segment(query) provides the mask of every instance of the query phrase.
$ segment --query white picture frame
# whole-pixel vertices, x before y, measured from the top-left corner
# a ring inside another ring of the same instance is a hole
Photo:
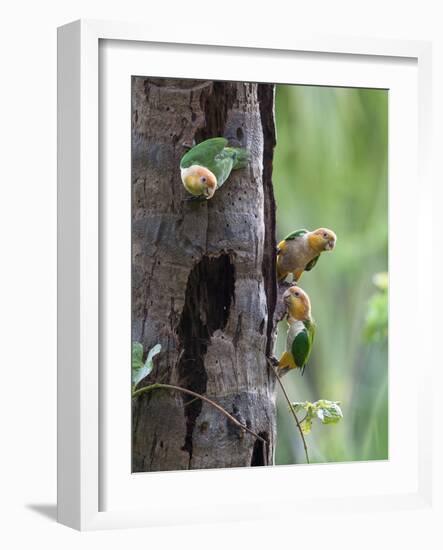
[[[182,45],[186,57],[189,40],[185,32],[167,36],[137,24],[95,21],[79,21],[60,27],[58,34],[58,177],[59,187],[58,208],[59,230],[58,254],[59,295],[58,318],[58,517],[60,523],[82,530],[211,521],[281,517],[292,502],[300,505],[298,516],[304,513],[302,503],[309,502],[308,510],[327,502],[338,514],[357,509],[362,511],[410,509],[432,509],[432,442],[430,424],[418,422],[418,410],[430,404],[424,389],[432,384],[432,348],[425,350],[420,362],[420,380],[405,376],[403,390],[417,401],[409,410],[413,444],[405,469],[390,455],[392,470],[373,464],[365,471],[352,465],[296,467],[306,481],[306,491],[297,499],[282,493],[285,482],[295,472],[294,467],[265,468],[158,474],[143,478],[126,473],[109,509],[103,509],[103,483],[120,483],[119,472],[107,463],[103,453],[110,452],[105,426],[107,410],[100,401],[103,391],[114,392],[117,382],[102,389],[99,345],[101,334],[100,303],[107,294],[100,287],[103,230],[98,217],[104,206],[99,184],[101,149],[99,115],[101,108],[99,90],[101,63],[108,63],[112,56],[100,52],[104,40],[116,44],[117,55],[110,61],[125,65],[130,57],[147,56],[140,44],[154,47],[149,53],[152,67],[160,58],[162,50],[174,46],[178,56]],[[255,42],[239,39],[235,41],[193,43],[194,55],[204,55],[211,63],[211,55],[226,55],[243,70],[244,80],[254,79],[254,74],[238,60],[245,52],[287,60],[289,55],[302,52],[308,63],[318,55],[326,65],[338,59],[345,64],[358,60],[368,68],[379,59],[394,66],[406,60],[413,63],[418,90],[411,90],[418,119],[410,122],[415,137],[404,142],[412,168],[418,167],[419,197],[413,195],[414,185],[418,188],[416,174],[398,171],[395,163],[390,168],[390,179],[405,181],[402,209],[390,210],[390,227],[397,227],[393,238],[398,240],[408,220],[408,208],[419,205],[416,218],[409,222],[409,231],[426,232],[432,224],[426,210],[432,202],[432,185],[429,177],[431,48],[429,43],[336,37],[317,37],[311,35],[277,40],[262,37]],[[424,284],[424,265],[428,271],[432,265],[432,245],[418,249],[416,267],[408,268],[408,280],[418,285],[412,307],[422,315],[425,299],[431,301],[432,287]],[[200,488],[200,501],[173,502],[161,496],[188,489],[192,483]],[[229,482],[247,486],[246,497],[230,507],[226,506],[229,496],[222,491]],[[322,85],[358,85],[345,66],[343,76],[328,75]],[[398,483],[384,492],[368,490],[372,479],[394,479],[398,472]],[[134,496],[141,484],[151,492],[150,505],[140,506]],[[404,282],[399,279],[391,294],[391,302],[400,304]],[[117,423],[127,430],[127,406],[117,401],[116,410],[123,420]],[[404,354],[405,373],[413,373],[415,356]],[[369,486],[359,493],[354,486],[362,476],[368,476]],[[213,78],[224,78],[223,63],[214,63]],[[122,197],[111,197],[106,206],[114,210]],[[209,485],[219,491],[216,499],[203,492]],[[337,482],[333,493],[325,488],[332,477]],[[181,59],[182,73],[173,76],[192,76]],[[394,408],[389,433],[395,430],[397,419]],[[398,201],[399,193],[390,189],[390,201]],[[119,254],[124,253],[127,241],[122,240]],[[121,437],[127,442],[127,432],[121,431]],[[139,53],[130,53],[137,45]],[[156,76],[165,76],[152,69]],[[260,485],[260,493],[253,492]]]

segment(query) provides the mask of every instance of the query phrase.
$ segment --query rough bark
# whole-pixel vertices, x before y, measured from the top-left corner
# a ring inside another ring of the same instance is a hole
[[[275,207],[272,188],[272,159],[275,137],[273,105],[274,91],[272,85],[132,77],[132,109],[133,281],[132,312],[133,340],[142,342],[145,350],[160,342],[163,351],[156,357],[154,371],[141,385],[159,382],[175,384],[206,395],[269,442],[266,446],[234,425],[210,405],[180,393],[158,390],[139,397],[133,404],[133,472],[266,465],[272,463],[276,432],[275,382],[265,360],[273,348],[276,298],[275,261]],[[213,136],[225,136],[232,145],[244,146],[252,153],[249,168],[234,172],[212,200],[199,203],[185,201],[186,193],[180,180],[179,161],[188,146]]]

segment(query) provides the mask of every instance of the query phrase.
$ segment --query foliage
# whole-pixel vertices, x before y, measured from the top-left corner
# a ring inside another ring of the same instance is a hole
[[[343,417],[339,402],[324,400],[319,400],[313,403],[308,401],[300,402],[294,402],[291,404],[296,414],[302,410],[305,414],[300,423],[304,434],[309,434],[311,430],[313,420],[316,418],[320,420],[322,424],[337,424]]]
[[[143,345],[138,342],[133,342],[132,347],[132,390],[134,390],[139,383],[147,376],[149,375],[153,368],[153,359],[161,350],[161,345],[159,344],[155,345],[149,352],[145,361],[143,363]]]
[[[368,302],[365,326],[365,336],[368,342],[385,342],[388,337],[388,273],[377,273],[373,278],[374,283],[377,288],[377,290],[371,297]]]

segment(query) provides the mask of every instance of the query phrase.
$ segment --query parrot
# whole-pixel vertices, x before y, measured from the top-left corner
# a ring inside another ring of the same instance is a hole
[[[189,199],[208,200],[212,198],[216,190],[222,186],[229,176],[232,170],[234,170],[246,167],[249,159],[249,152],[245,149],[241,148],[227,147],[228,140],[222,137],[215,137],[204,141],[191,148],[182,158],[180,162],[181,178],[185,189],[193,196]]]
[[[280,376],[295,368],[301,369],[301,374],[303,374],[311,353],[316,329],[316,325],[311,315],[311,307],[310,300],[306,292],[296,285],[293,285],[283,293],[283,300],[286,306],[287,314],[287,321],[289,326],[287,336],[286,350],[282,355],[278,363],[278,371]]]
[[[290,272],[293,274],[293,281],[297,283],[304,271],[310,271],[316,264],[322,251],[330,251],[334,249],[336,244],[337,239],[336,235],[332,230],[325,228],[320,228],[313,231],[309,231],[305,229],[300,229],[291,233],[280,242],[277,247],[277,277],[279,281],[284,280]]]

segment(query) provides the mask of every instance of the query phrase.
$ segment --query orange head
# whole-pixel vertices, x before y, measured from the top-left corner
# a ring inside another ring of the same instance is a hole
[[[336,235],[332,230],[325,228],[320,228],[313,231],[308,234],[308,240],[309,244],[316,252],[320,253],[324,251],[330,251],[334,249],[336,244],[337,239]]]
[[[217,187],[217,180],[214,174],[205,167],[197,165],[193,165],[188,168],[183,168],[181,172],[182,181],[187,191],[195,196],[205,196],[208,200],[213,196]]]
[[[288,317],[294,320],[309,320],[311,317],[311,306],[309,297],[306,292],[296,285],[293,285],[287,289],[283,295],[283,299],[287,309]]]

